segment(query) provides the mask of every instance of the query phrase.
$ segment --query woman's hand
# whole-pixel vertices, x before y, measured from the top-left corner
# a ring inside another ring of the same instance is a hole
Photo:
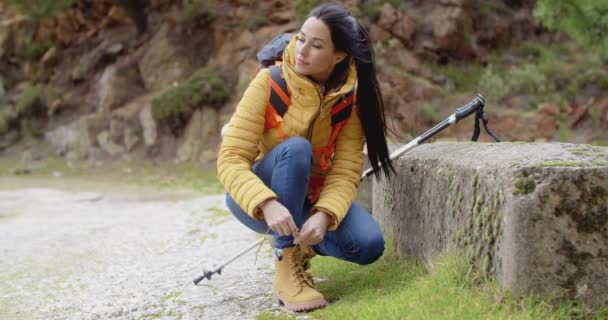
[[[282,236],[293,236],[294,238],[298,238],[298,229],[296,225],[290,212],[279,201],[272,199],[262,204],[261,207],[265,220],[269,227],[271,229],[277,233]]]
[[[296,239],[297,243],[303,243],[309,246],[315,245],[322,241],[329,226],[331,222],[331,219],[329,215],[323,212],[318,211],[311,216],[303,225],[300,234],[299,241]]]

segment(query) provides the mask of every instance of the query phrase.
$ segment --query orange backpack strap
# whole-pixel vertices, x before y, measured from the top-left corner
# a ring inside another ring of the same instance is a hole
[[[331,115],[332,133],[325,148],[319,148],[314,151],[321,154],[320,164],[322,169],[326,172],[329,168],[328,159],[332,157],[335,150],[335,144],[338,136],[341,130],[347,123],[352,113],[356,99],[355,90],[353,89],[346,94],[341,101],[334,105],[331,111]]]
[[[270,76],[269,92],[266,110],[265,120],[265,133],[272,128],[277,129],[278,134],[284,139],[289,138],[283,131],[281,127],[281,123],[289,105],[290,105],[290,96],[286,80],[284,78],[281,66],[269,66]]]

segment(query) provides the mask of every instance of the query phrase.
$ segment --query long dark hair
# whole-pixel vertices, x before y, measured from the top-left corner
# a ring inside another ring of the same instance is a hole
[[[357,112],[361,120],[367,144],[367,151],[369,160],[377,178],[380,174],[379,166],[383,170],[386,177],[390,178],[391,173],[395,172],[391,161],[386,139],[387,132],[383,99],[377,79],[373,48],[367,32],[347,10],[337,4],[324,4],[313,9],[308,16],[317,18],[324,22],[330,30],[331,36],[336,50],[344,51],[349,56],[337,64],[334,70],[334,74],[340,74],[346,71],[351,60],[354,59],[357,71]]]

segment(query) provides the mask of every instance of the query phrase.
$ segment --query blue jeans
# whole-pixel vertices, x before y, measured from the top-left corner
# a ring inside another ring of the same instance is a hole
[[[294,137],[288,139],[277,146],[262,159],[253,165],[253,172],[269,187],[279,196],[278,201],[286,207],[292,215],[296,225],[300,229],[309,216],[309,212],[312,206],[310,199],[306,196],[312,164],[313,153],[311,144],[306,138]],[[323,256],[331,256],[344,260],[360,264],[369,264],[375,261],[383,254],[385,241],[381,231],[377,223],[367,211],[354,201],[348,212],[335,231],[328,231],[322,241],[313,247],[316,253]],[[237,205],[228,193],[226,197],[228,207],[236,218],[247,227],[259,233],[265,234],[269,228],[265,221],[259,221],[252,218]],[[285,248],[294,246],[292,236],[281,236],[271,231],[274,236],[277,248]]]

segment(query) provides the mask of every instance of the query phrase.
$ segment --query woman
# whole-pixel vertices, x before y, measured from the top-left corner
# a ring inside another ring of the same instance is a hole
[[[297,34],[291,41],[283,53],[283,62],[279,69],[287,85],[290,97],[286,113],[270,126],[268,115],[270,72],[266,69],[259,72],[246,91],[231,120],[220,150],[218,160],[218,175],[227,192],[227,205],[238,220],[256,232],[263,233],[273,231],[275,248],[282,249],[283,259],[275,263],[275,275],[273,283],[273,298],[293,311],[312,310],[326,305],[323,295],[314,289],[312,277],[306,270],[310,260],[316,254],[334,257],[364,265],[374,262],[383,254],[384,238],[378,225],[364,208],[354,202],[362,171],[363,147],[367,141],[368,157],[378,177],[380,166],[388,178],[393,170],[386,142],[386,129],[383,102],[376,76],[372,47],[366,31],[344,8],[329,4],[313,9]],[[343,108],[354,92],[356,100],[347,118],[340,125],[332,124],[336,117],[337,107]]]

